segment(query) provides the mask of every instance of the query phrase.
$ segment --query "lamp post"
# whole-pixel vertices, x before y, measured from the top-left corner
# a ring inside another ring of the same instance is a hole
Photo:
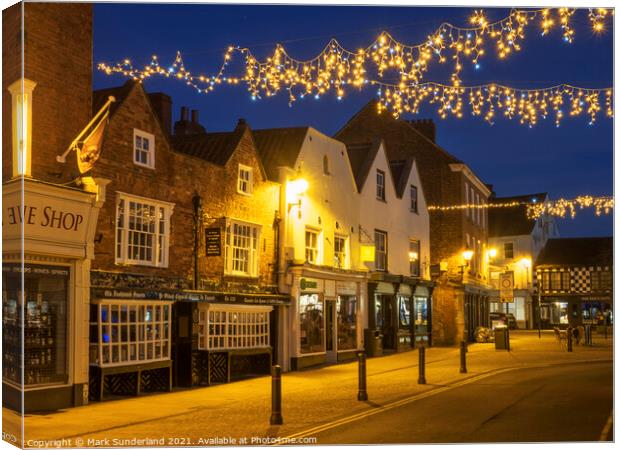
[[[469,320],[469,310],[467,301],[465,297],[465,291],[464,280],[465,268],[468,267],[474,253],[473,250],[467,249],[462,252],[462,256],[465,263],[460,266],[461,282],[463,284],[464,304],[464,339],[467,343],[468,338],[469,328],[470,325]]]

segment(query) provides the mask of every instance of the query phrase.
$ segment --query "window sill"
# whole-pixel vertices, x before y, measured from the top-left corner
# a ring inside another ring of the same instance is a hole
[[[155,165],[150,165],[138,162],[134,160],[134,164],[137,166],[144,168],[149,168],[147,169],[155,170]]]

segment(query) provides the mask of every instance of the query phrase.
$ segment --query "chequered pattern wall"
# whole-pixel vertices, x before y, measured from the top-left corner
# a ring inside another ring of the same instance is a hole
[[[611,268],[607,266],[583,266],[579,267],[561,267],[555,268],[535,269],[533,284],[535,292],[537,292],[542,278],[542,273],[564,273],[569,272],[570,280],[570,286],[569,290],[563,289],[554,290],[548,289],[544,289],[541,293],[550,294],[575,294],[592,293],[591,272],[611,271]]]

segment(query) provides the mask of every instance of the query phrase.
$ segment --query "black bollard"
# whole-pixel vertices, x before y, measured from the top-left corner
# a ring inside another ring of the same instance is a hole
[[[358,375],[359,380],[358,381],[358,393],[357,397],[358,401],[367,401],[368,399],[366,379],[366,356],[364,352],[359,352],[358,355],[359,366]]]
[[[466,356],[467,348],[466,343],[465,341],[461,341],[460,346],[460,373],[467,373],[466,360]]]
[[[426,384],[425,373],[425,348],[424,346],[420,346],[418,350],[419,352],[419,373],[418,384]]]
[[[272,367],[272,411],[270,419],[270,425],[283,425],[283,419],[281,411],[281,405],[282,395],[281,390],[282,386],[281,381],[281,377],[282,371],[280,365],[276,365]]]
[[[569,326],[569,328],[567,328],[567,350],[568,352],[572,352],[573,351],[572,338],[572,330]]]

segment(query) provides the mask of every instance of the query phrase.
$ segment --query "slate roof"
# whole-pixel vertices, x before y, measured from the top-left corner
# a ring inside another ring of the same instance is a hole
[[[224,132],[202,133],[189,135],[173,136],[172,141],[174,149],[179,152],[203,159],[212,163],[222,166],[226,164],[239,144],[245,130],[244,126],[237,126],[235,130],[231,132]]]
[[[512,208],[488,208],[488,217],[489,237],[518,236],[531,234],[536,223],[536,221],[527,218],[527,207],[525,204],[520,206]],[[534,194],[508,197],[493,197],[489,202],[498,204],[514,202],[514,201],[526,203],[535,202],[541,203],[545,201],[547,197],[547,193],[538,193]]]
[[[380,147],[381,141],[379,140],[373,142],[368,142],[346,145],[348,155],[358,192],[361,192],[368,176],[370,170]]]
[[[305,127],[296,127],[253,130],[253,138],[257,149],[268,177],[273,181],[278,181],[278,166],[284,166],[293,168],[299,154],[305,138],[310,127]]]
[[[565,238],[549,239],[536,260],[536,265],[584,266],[613,266],[613,237],[587,237],[585,238]]]

